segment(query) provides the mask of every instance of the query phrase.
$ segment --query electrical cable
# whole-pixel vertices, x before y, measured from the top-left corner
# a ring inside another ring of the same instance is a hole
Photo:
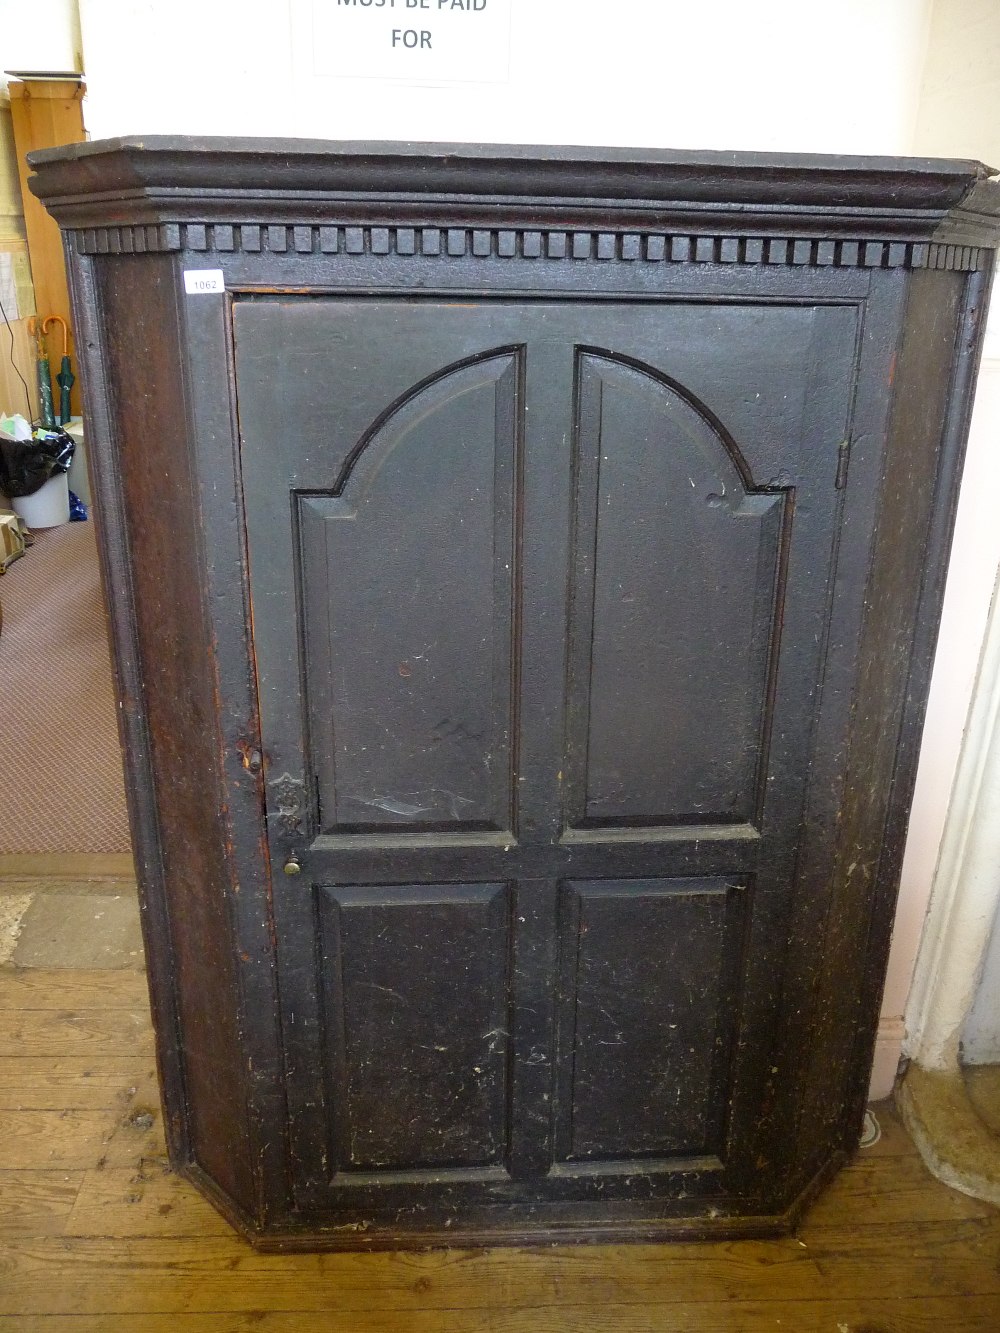
[[[28,385],[16,364],[14,355],[15,349],[15,340],[12,326],[0,299],[0,313],[6,326],[10,339],[10,347],[9,358],[13,369],[24,389],[28,411],[27,418],[30,425],[32,418],[32,411],[30,393]]]

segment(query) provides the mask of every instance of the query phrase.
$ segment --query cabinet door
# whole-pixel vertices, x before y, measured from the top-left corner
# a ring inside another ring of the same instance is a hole
[[[838,446],[845,436],[855,338],[854,310],[835,306],[272,298],[237,300],[234,318],[244,492],[288,1077],[290,1158],[300,1207],[339,1210],[503,1207],[730,1192],[746,1181],[785,959],[784,923],[794,883],[839,513]]]

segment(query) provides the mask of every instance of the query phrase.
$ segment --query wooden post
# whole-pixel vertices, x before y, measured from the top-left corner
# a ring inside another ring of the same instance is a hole
[[[27,153],[35,150],[85,140],[82,115],[83,80],[22,79],[10,81],[9,92],[28,247],[37,312],[40,319],[53,314],[63,316],[70,330],[68,352],[74,359],[74,372],[78,377],[71,394],[71,411],[80,413],[79,369],[74,355],[73,330],[61,235],[58,227],[37,198],[28,190],[27,181],[30,172],[26,160]],[[51,349],[53,376],[58,372],[61,347],[56,338]]]

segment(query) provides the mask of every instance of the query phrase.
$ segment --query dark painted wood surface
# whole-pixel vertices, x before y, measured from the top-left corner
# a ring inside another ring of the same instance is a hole
[[[802,478],[791,468],[759,490],[738,447],[709,408],[663,372],[613,353],[577,351],[576,384],[578,399],[572,648],[568,783],[573,790],[575,825],[590,827],[756,822],[769,731],[769,681],[779,642],[774,612],[784,593],[781,565],[786,509]],[[776,350],[769,331],[783,321],[742,313],[744,321],[760,324],[764,344]],[[712,398],[731,420],[733,409],[721,384]],[[840,420],[819,427],[833,444]],[[747,377],[743,391],[760,394]]]
[[[747,1126],[727,1123],[742,996],[770,985],[735,927],[720,935],[726,880],[653,880],[567,888],[602,869],[602,852],[616,846],[633,876],[661,874],[664,843],[690,836],[691,870],[744,872],[740,894],[777,905],[791,888],[780,869],[795,857],[839,497],[836,476],[848,409],[857,318],[850,309],[679,306],[641,310],[524,304],[307,301],[240,301],[233,318],[254,622],[275,861],[296,857],[304,872],[278,893],[302,923],[278,947],[287,1012],[311,1017],[317,1050],[302,1053],[301,1118],[353,1122],[364,1103],[387,1189],[417,1166],[387,1149],[447,1129],[443,1106],[415,1118],[407,1080],[442,1040],[436,1019],[417,1020],[402,1046],[398,1004],[371,1006],[367,1060],[346,1069],[347,984],[326,974],[384,975],[378,937],[341,932],[313,971],[308,884],[344,883],[338,850],[360,834],[388,898],[368,887],[371,911],[412,900],[412,986],[431,992],[439,975],[483,968],[434,931],[457,832],[463,835],[463,874],[511,885],[511,936],[534,934],[545,972],[505,975],[498,1000],[468,993],[463,1006],[507,1053],[514,1084],[527,1064],[544,1073],[532,1138],[501,1088],[500,1162],[515,1179],[545,1182],[561,1157],[600,1162],[604,1192],[624,1192],[636,1159],[656,1155],[661,1188],[672,1188],[667,1158],[711,1157],[709,1172],[749,1152]],[[435,1060],[442,1095],[463,1105],[494,1098],[495,1069],[456,1029]],[[544,1042],[508,1041],[525,1003],[542,996]],[[392,883],[402,843],[419,862],[430,899]],[[573,876],[530,885],[532,858],[559,848]],[[620,989],[607,1035],[589,1030],[600,987]],[[319,1197],[321,1164],[303,1151],[300,1197]],[[300,826],[291,828],[279,801],[288,782],[301,782]],[[556,890],[557,912],[530,925],[523,904]],[[618,941],[590,960],[588,932]],[[308,1086],[325,1058],[324,1101]],[[814,383],[817,365],[840,367],[822,388]],[[483,1163],[457,1149],[449,1168]],[[711,864],[696,849],[708,829]],[[647,1043],[649,1068],[629,1048]]]
[[[45,155],[37,186],[68,231],[106,516],[105,568],[127,573],[113,607],[160,1050],[173,1159],[246,1231],[268,1245],[335,1246],[769,1231],[787,1225],[857,1132],[887,939],[1000,193],[976,164],[617,152],[150,140]],[[221,268],[225,294],[185,296],[183,269]]]
[[[147,296],[137,304],[119,272],[104,272],[98,297],[105,322],[101,328],[104,373],[115,384],[130,376],[133,356],[163,369],[141,392],[119,398],[112,434],[115,470],[122,494],[126,551],[143,553],[128,563],[137,623],[141,680],[155,676],[162,686],[139,701],[126,695],[130,707],[142,711],[155,774],[150,807],[142,808],[132,790],[132,821],[156,830],[155,863],[146,869],[146,892],[159,882],[170,886],[164,904],[146,905],[147,914],[166,906],[165,931],[156,952],[177,1002],[177,1036],[165,1027],[164,1044],[177,1042],[191,1152],[235,1200],[252,1207],[251,1165],[244,1145],[247,1102],[245,1067],[240,1050],[236,961],[229,945],[228,892],[232,871],[226,855],[223,782],[219,758],[218,685],[210,655],[211,631],[204,608],[198,558],[201,541],[192,497],[197,483],[189,452],[171,424],[180,388],[177,297],[166,261],[153,255],[141,261]],[[125,442],[142,440],[141,449],[130,448]]]
[[[444,1167],[482,1167],[501,1162],[504,1155],[508,1068],[507,1012],[509,937],[509,895],[502,884],[401,885],[392,889],[324,889],[320,891],[321,946],[327,1022],[326,1029],[333,1171],[415,1170]]]
[[[310,747],[315,771],[318,829],[325,833],[401,828],[510,828],[511,822],[512,633],[514,594],[514,483],[518,423],[518,360],[511,351],[448,370],[372,420],[328,495],[309,496],[299,511]],[[360,397],[360,371],[343,384],[352,397]],[[328,472],[331,461],[319,445],[317,467]],[[330,409],[342,417],[339,394]]]
[[[557,1160],[723,1156],[727,1087],[739,974],[746,885],[707,877],[693,880],[568,881],[563,890],[557,1082],[560,1088],[555,1134]]]

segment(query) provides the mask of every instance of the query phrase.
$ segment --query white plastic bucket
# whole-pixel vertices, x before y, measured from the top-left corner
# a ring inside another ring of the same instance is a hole
[[[74,417],[62,427],[75,440],[76,446],[69,473],[69,489],[77,495],[87,507],[91,505],[91,495],[87,465],[82,418]]]
[[[40,489],[30,496],[13,497],[11,501],[14,510],[30,529],[49,528],[69,523],[69,490],[67,473],[61,472],[52,476]]]

